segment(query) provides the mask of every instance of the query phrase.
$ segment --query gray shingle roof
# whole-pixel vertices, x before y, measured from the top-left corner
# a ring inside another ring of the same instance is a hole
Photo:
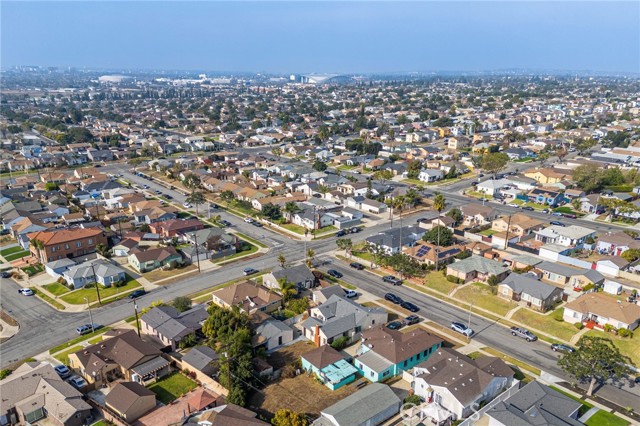
[[[306,265],[302,264],[303,265],[299,265],[275,271],[272,274],[276,280],[280,280],[281,278],[285,278],[289,281],[295,284],[304,282],[309,281],[314,281],[315,277],[310,269]]]
[[[504,280],[500,285],[508,285],[515,293],[522,294],[528,294],[540,300],[545,300],[560,289],[559,288],[542,282],[525,275],[512,274]]]
[[[498,262],[478,256],[473,256],[466,259],[453,263],[447,267],[466,274],[470,272],[477,271],[485,274],[500,275],[509,269]]]
[[[184,355],[182,360],[197,369],[201,370],[207,367],[211,363],[219,359],[219,355],[211,348],[207,346],[196,346]]]
[[[325,414],[333,417],[339,426],[345,426],[367,424],[367,419],[385,420],[376,418],[388,410],[395,414],[399,412],[401,401],[391,389],[389,386],[378,383],[373,383],[358,391],[322,411],[321,414]]]

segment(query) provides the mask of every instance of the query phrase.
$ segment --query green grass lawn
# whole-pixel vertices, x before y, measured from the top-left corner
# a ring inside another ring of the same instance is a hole
[[[59,296],[69,292],[70,290],[68,287],[57,282],[55,282],[50,284],[44,285],[42,287],[49,292],[56,296]]]
[[[485,230],[480,232],[479,234],[486,236],[492,236],[494,234],[498,233],[498,231],[491,229],[487,229]]]
[[[457,291],[453,297],[467,303],[472,303],[476,306],[497,314],[503,316],[516,305],[515,304],[499,298],[491,293],[491,290],[489,286],[481,283],[472,283],[472,284]]]
[[[66,349],[72,347],[74,347],[80,342],[90,339],[90,341],[95,340],[94,338],[103,334],[112,328],[110,327],[104,327],[94,332],[86,334],[82,336],[79,336],[73,339],[49,349],[49,354],[55,354],[55,353]]]
[[[425,286],[444,294],[448,294],[455,288],[460,285],[447,281],[446,277],[440,272],[434,272],[427,274],[424,281]]]
[[[63,310],[65,309],[65,306],[58,302],[56,300],[45,294],[41,291],[34,287],[31,287],[37,297],[39,297],[47,302],[56,308],[56,309]]]
[[[486,348],[482,348],[483,351],[488,353],[493,356],[500,358],[504,361],[519,367],[532,373],[537,375],[541,375],[541,370],[534,367],[528,364],[527,363],[511,357],[499,351],[488,347],[484,347]]]
[[[243,246],[243,250],[239,251],[232,255],[221,258],[211,260],[210,262],[223,264],[227,262],[235,259],[242,256],[246,256],[258,252],[258,247],[252,244],[245,242]]]
[[[79,345],[70,348],[63,352],[61,352],[54,356],[57,360],[66,365],[68,365],[69,364],[68,355],[83,349],[83,346]]]
[[[520,199],[514,199],[514,200],[510,202],[510,203],[518,205],[520,205],[524,204],[524,201]]]
[[[0,250],[0,255],[4,257],[8,255],[22,251],[24,251],[21,246],[17,245],[6,249]]]
[[[584,423],[588,426],[625,426],[629,425],[629,422],[606,411],[601,410],[597,412]]]
[[[494,198],[488,195],[483,192],[473,191],[469,190],[464,192],[465,195],[470,196],[476,198],[482,199],[483,198],[489,198],[489,199]]]
[[[547,315],[542,315],[530,310],[526,308],[520,308],[512,317],[513,321],[518,321],[533,329],[539,330],[565,341],[569,341],[578,331],[573,325],[563,321],[556,321],[552,315],[555,315],[555,312],[561,312],[565,308],[558,308],[553,314]]]
[[[184,394],[196,388],[197,384],[192,380],[180,373],[176,373],[164,378],[149,386],[148,389],[156,393],[157,397],[162,403],[167,404],[183,395]]]
[[[279,225],[283,228],[301,235],[304,235],[305,233],[306,228],[303,227],[292,223],[288,223]]]
[[[21,268],[23,269],[21,270],[28,274],[26,275],[32,276],[44,270],[44,266],[40,264],[34,264],[36,265],[32,265],[25,267]]]
[[[584,215],[583,214],[583,213],[575,211],[571,207],[565,206],[561,206],[563,207],[558,207],[554,209],[554,212],[570,214],[574,214],[580,216]]]
[[[599,330],[591,330],[586,333],[588,336],[605,337],[612,340],[614,344],[620,351],[624,355],[628,356],[636,366],[640,366],[640,335],[637,329],[633,338],[623,338],[610,333],[606,333]]]
[[[74,304],[78,305],[87,303],[84,297],[88,297],[89,303],[97,302],[96,288],[80,288],[82,289],[75,290],[61,296],[62,300],[70,304]],[[101,299],[105,299],[105,298],[133,290],[141,287],[138,281],[130,278],[125,285],[117,288],[113,286],[106,288],[99,284],[99,290]]]
[[[30,252],[26,250],[24,251],[19,251],[9,255],[3,256],[7,262],[10,262],[27,256],[31,253]]]
[[[533,209],[537,210],[542,210],[550,208],[546,205],[539,204],[531,202],[528,202],[524,203],[524,206],[535,208]]]

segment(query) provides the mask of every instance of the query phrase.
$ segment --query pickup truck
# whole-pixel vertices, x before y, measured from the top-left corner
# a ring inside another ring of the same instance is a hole
[[[535,341],[538,339],[535,335],[528,330],[524,328],[514,326],[510,328],[512,336],[517,336],[524,339],[528,341],[528,342]]]

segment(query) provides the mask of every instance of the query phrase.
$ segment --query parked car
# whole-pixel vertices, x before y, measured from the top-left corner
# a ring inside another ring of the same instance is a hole
[[[256,227],[260,227],[259,228],[263,227],[263,224],[259,222],[255,221],[254,220],[251,224]]]
[[[563,215],[562,213],[556,212],[552,212],[551,215],[556,216],[562,217]]]
[[[397,330],[403,327],[405,325],[400,321],[392,321],[386,325],[386,327],[392,330]]]
[[[335,278],[342,278],[343,276],[343,274],[338,271],[331,269],[327,271],[327,274]]]
[[[544,209],[540,212],[547,214],[551,211],[548,209]]]
[[[245,223],[252,223],[254,220],[250,217],[245,217],[244,220]]]
[[[550,224],[553,225],[563,227],[565,226],[562,222],[556,221],[551,221]]]
[[[350,298],[355,298],[359,295],[358,294],[356,291],[352,290],[345,290],[345,297]]]
[[[154,193],[158,195],[160,195],[163,193],[159,190],[155,190]]]
[[[63,379],[68,378],[71,374],[71,370],[65,365],[58,365],[54,367],[54,369],[59,376]]]
[[[10,278],[12,275],[13,274],[9,271],[1,271],[0,274],[0,278]]]
[[[18,293],[25,296],[32,296],[35,294],[33,290],[29,288],[22,288],[18,290]]]
[[[167,194],[163,194],[164,197],[169,200],[171,200],[174,198],[171,195]]]
[[[388,275],[389,276],[384,276],[383,279],[384,282],[389,283],[395,286],[397,285],[401,285],[402,284],[402,280],[394,276]]]
[[[362,229],[359,227],[353,227],[350,229],[350,233],[357,233],[361,232]]]
[[[73,376],[73,377],[69,379],[69,383],[77,389],[79,390],[83,389],[87,386],[87,382],[82,378],[78,376]]]
[[[529,206],[524,206],[523,205],[522,210],[530,211],[534,211],[534,208]]]
[[[537,336],[536,336],[528,330],[524,328],[514,326],[512,327],[511,328],[511,334],[518,337],[522,338],[528,341],[529,342],[535,341],[537,340]]]
[[[80,335],[84,335],[92,332],[102,327],[97,324],[85,324],[76,328],[76,332]]]
[[[346,235],[346,231],[344,230],[340,230],[334,235],[337,237],[342,237]]]
[[[419,321],[420,323],[421,318],[416,315],[408,315],[403,321],[405,325],[410,325],[417,324]]]
[[[577,219],[577,215],[573,214],[566,213],[562,213],[562,216],[568,218],[573,219]]]
[[[513,207],[519,207],[519,205],[514,203],[509,203],[508,206]]]
[[[402,304],[403,302],[403,300],[399,297],[396,295],[392,293],[386,293],[384,297],[385,299],[386,300],[391,302],[395,304]]]
[[[350,267],[351,267],[358,270],[364,270],[365,268],[365,266],[360,263],[356,262],[352,262],[351,264],[350,262]]]
[[[575,348],[572,347],[568,345],[562,344],[553,344],[552,343],[551,348],[554,352],[571,353],[575,352]]]
[[[474,333],[474,331],[466,325],[460,322],[455,322],[455,321],[451,323],[451,329],[455,331],[468,337],[472,336]]]
[[[142,296],[146,294],[146,292],[144,289],[140,289],[132,292],[129,296],[130,299],[134,299]]]
[[[149,185],[144,184],[143,187],[143,189],[149,189],[150,188]]]
[[[260,272],[256,269],[252,268],[248,267],[250,268],[246,268],[243,270],[243,274],[246,276],[254,274]]]
[[[409,310],[410,312],[414,312],[414,313],[419,311],[419,307],[414,304],[410,302],[404,301],[406,302],[401,303],[400,306],[405,309]]]
[[[193,206],[190,203],[186,202],[184,204],[183,202],[183,207],[186,208],[190,208]]]

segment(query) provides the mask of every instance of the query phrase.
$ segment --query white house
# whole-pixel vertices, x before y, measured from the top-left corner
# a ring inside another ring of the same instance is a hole
[[[423,182],[434,182],[442,179],[443,175],[441,170],[433,169],[422,169],[419,174],[417,179]]]
[[[566,227],[557,225],[553,225],[535,232],[536,236],[536,240],[548,244],[555,244],[567,247],[571,247],[581,245],[589,238],[594,238],[596,234],[596,231],[581,226],[571,225]]]
[[[565,305],[563,317],[564,321],[571,323],[586,322],[590,321],[594,322],[597,328],[601,328],[608,324],[617,329],[624,328],[632,330],[637,327],[640,320],[640,306],[634,303],[623,301],[619,301],[615,298],[609,295],[602,293],[593,292],[584,294],[573,301]]]
[[[84,286],[87,284],[97,282],[109,288],[112,284],[126,280],[126,275],[124,270],[118,266],[112,264],[105,260],[96,260],[94,261],[88,261],[72,267],[63,272],[63,276],[68,285],[72,286],[76,289]]]

